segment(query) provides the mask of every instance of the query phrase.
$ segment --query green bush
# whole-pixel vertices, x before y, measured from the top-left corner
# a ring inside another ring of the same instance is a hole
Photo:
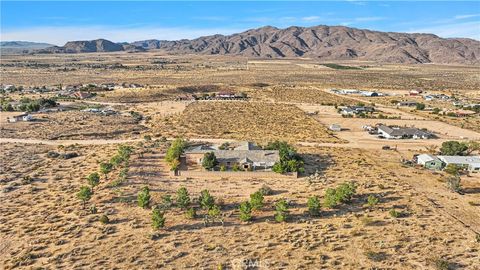
[[[447,142],[443,142],[440,151],[442,155],[447,155],[456,156],[461,155],[459,156],[465,155],[465,153],[468,149],[468,147],[466,143],[455,141],[445,141]]]
[[[90,185],[92,189],[99,184],[100,179],[100,175],[96,172],[94,172],[87,176],[87,180],[89,185]]]
[[[221,210],[219,206],[217,205],[213,205],[208,211],[208,215],[213,218],[218,218],[221,214]]]
[[[266,185],[264,185],[258,190],[262,195],[266,196],[273,195],[274,192],[273,189]]]
[[[349,203],[356,192],[356,187],[354,183],[352,182],[348,182],[350,183],[343,183],[338,186],[335,189],[331,188],[326,189],[326,193],[324,201],[324,206],[330,208],[332,208],[336,206],[341,203]]]
[[[376,196],[372,195],[369,195],[367,199],[367,205],[370,207],[372,207],[378,204],[379,200]]]
[[[287,220],[288,216],[288,211],[289,213],[288,207],[289,209],[288,202],[287,204],[286,200],[279,200],[275,205],[275,220],[278,222],[283,222]]]
[[[391,209],[389,212],[390,216],[396,218],[402,217],[401,216],[401,212],[396,211],[395,209]]]
[[[256,192],[250,195],[250,204],[253,210],[258,210],[262,208],[264,203],[264,199],[263,194],[259,191]]]
[[[99,221],[103,224],[107,224],[109,223],[109,219],[107,215],[102,215],[99,219]]]
[[[189,206],[191,201],[187,189],[184,187],[182,187],[177,190],[177,192],[176,203],[178,207],[182,208],[180,209],[185,209]]]
[[[156,230],[160,228],[163,228],[165,224],[165,220],[164,213],[157,208],[154,208],[152,211],[152,216],[151,214],[152,222],[152,228]]]
[[[137,200],[138,206],[143,207],[141,208],[146,208],[149,204],[150,203],[150,199],[149,188],[147,187],[143,187],[143,189],[139,192],[137,196]]]
[[[321,206],[320,205],[320,201],[318,197],[317,196],[313,196],[308,198],[307,205],[309,213],[312,216],[319,216],[320,214],[320,210]]]
[[[212,152],[208,152],[206,153],[205,153],[202,161],[202,165],[206,170],[210,170],[214,168],[218,163],[218,162],[214,153]]]
[[[184,151],[185,148],[187,144],[183,139],[179,138],[176,138],[172,143],[168,149],[166,153],[165,159],[171,166],[176,165],[177,168],[180,157]]]
[[[252,208],[250,202],[247,201],[240,204],[239,208],[240,212],[240,220],[246,222],[246,221],[250,221],[252,218],[251,211],[252,213]]]
[[[194,219],[198,216],[197,215],[195,208],[191,207],[193,208],[188,208],[186,212],[185,213],[186,217],[189,219]]]
[[[201,207],[205,210],[209,210],[214,206],[215,200],[213,196],[211,196],[208,190],[204,190],[200,192],[202,193],[201,194],[198,201],[199,201]]]
[[[113,165],[111,163],[107,162],[102,162],[100,165],[100,171],[105,177],[105,179],[107,179],[107,175],[112,171],[113,167]]]

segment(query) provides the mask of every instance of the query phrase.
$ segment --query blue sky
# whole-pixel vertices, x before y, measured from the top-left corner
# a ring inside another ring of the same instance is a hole
[[[87,1],[73,2],[60,1],[48,2],[5,1],[1,0],[1,40],[20,40],[46,42],[61,45],[70,40],[82,40],[105,38],[116,42],[149,39],[165,39],[174,40],[184,38],[194,38],[204,35],[237,33],[247,29],[270,25],[282,28],[290,26],[339,25],[385,31],[433,33],[443,37],[466,37],[480,40],[480,1],[461,2],[455,1],[427,1],[423,2],[405,1],[364,1],[360,0],[305,2],[272,1],[262,2],[156,2],[152,1],[144,2],[110,1],[106,2]]]

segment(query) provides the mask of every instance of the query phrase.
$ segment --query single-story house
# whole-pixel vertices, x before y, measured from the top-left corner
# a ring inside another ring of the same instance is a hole
[[[415,107],[417,104],[417,102],[411,101],[404,101],[397,103],[397,106],[408,107]]]
[[[416,96],[422,93],[424,91],[417,89],[409,91],[409,95],[412,96]]]
[[[341,114],[346,115],[350,115],[364,113],[372,113],[376,110],[375,109],[374,107],[362,106],[348,106],[346,107],[341,109]]]
[[[377,128],[378,134],[388,139],[404,139],[408,138],[419,139],[429,139],[433,137],[434,137],[434,135],[428,131],[415,128],[401,127],[391,126],[379,125]]]
[[[220,166],[224,166],[227,168],[232,168],[236,163],[241,169],[248,170],[270,170],[276,162],[280,161],[279,150],[264,150],[251,142],[246,142],[230,150],[219,150],[215,147],[211,147],[206,145],[202,145],[185,150],[185,162],[188,164],[197,164],[201,165],[205,154],[209,152],[213,152]]]
[[[84,99],[89,98],[93,96],[91,93],[87,92],[79,91],[77,91],[72,94],[72,97],[80,99]]]
[[[446,167],[450,164],[454,164],[462,167],[466,169],[471,172],[480,172],[480,156],[437,156],[437,158],[441,160],[444,164]]]
[[[442,169],[444,164],[443,163],[440,159],[435,156],[428,154],[421,154],[417,156],[417,164],[419,164],[425,167],[426,168],[436,170],[440,170]]]
[[[33,120],[33,116],[29,114],[25,113],[23,114],[21,114],[13,116],[9,118],[8,117],[8,122],[14,122],[25,121],[29,121]]]
[[[333,124],[329,126],[329,129],[333,131],[341,131],[341,126],[338,124]]]

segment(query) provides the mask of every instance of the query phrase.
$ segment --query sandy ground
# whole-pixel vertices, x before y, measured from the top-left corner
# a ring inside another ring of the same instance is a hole
[[[2,189],[12,185],[12,190],[1,192],[0,243],[1,267],[7,269],[16,268],[27,269],[43,267],[52,268],[153,268],[176,269],[183,268],[210,269],[222,266],[228,269],[243,269],[241,260],[249,260],[260,265],[259,269],[368,269],[372,268],[403,269],[431,269],[441,259],[453,267],[464,269],[478,269],[480,259],[474,231],[480,229],[478,222],[479,193],[475,192],[477,184],[464,196],[447,192],[439,177],[427,171],[401,167],[394,152],[377,153],[363,150],[326,148],[304,148],[308,171],[318,170],[321,177],[313,179],[232,179],[214,180],[170,178],[163,160],[164,147],[137,146],[131,161],[127,182],[113,188],[108,185],[116,178],[117,170],[101,181],[88,205],[96,204],[98,214],[90,214],[74,196],[79,187],[85,184],[84,176],[98,167],[97,162],[107,159],[116,151],[114,146],[74,146],[65,150],[78,152],[80,157],[67,160],[48,159],[45,155],[49,151],[59,151],[58,147],[0,144],[2,152],[8,159],[2,160]],[[224,225],[217,223],[205,228],[201,219],[186,220],[182,210],[175,208],[166,211],[166,228],[156,232],[152,231],[149,210],[136,207],[136,194],[145,184],[151,188],[152,205],[160,203],[163,195],[174,195],[178,187],[185,186],[194,199],[202,189],[209,189],[222,207]],[[311,218],[305,213],[307,197],[314,194],[323,197],[326,188],[351,180],[357,183],[357,192],[352,203],[332,209],[322,208],[321,217]],[[270,186],[275,194],[265,197],[265,208],[254,213],[255,218],[250,224],[238,221],[237,205],[264,184]],[[276,224],[273,219],[273,203],[283,197],[291,201],[289,222]],[[369,194],[380,198],[379,204],[371,208],[364,205]],[[403,218],[393,218],[388,213],[392,209],[405,213]],[[109,216],[110,224],[101,224],[98,220],[103,213]],[[23,175],[31,175],[33,182],[21,182]]]

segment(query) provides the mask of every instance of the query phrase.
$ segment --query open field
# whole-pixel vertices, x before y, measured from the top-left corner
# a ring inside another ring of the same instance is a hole
[[[163,118],[154,118],[151,122],[153,131],[168,137],[182,136],[185,137],[228,138],[240,140],[251,140],[266,143],[269,141],[280,140],[314,142],[342,142],[331,135],[327,129],[306,115],[303,111],[292,105],[268,103],[238,102],[197,102],[189,105],[182,114],[170,116]]]
[[[60,112],[41,114],[35,114],[36,120],[29,122],[6,123],[5,118],[16,113],[8,113],[2,112],[2,120],[0,130],[0,137],[19,138],[50,139],[82,139],[103,138],[107,139],[114,138],[125,138],[138,137],[141,132],[146,129],[138,123],[140,122],[131,116],[117,115],[104,116],[89,112],[69,111],[67,112]]]
[[[85,184],[84,175],[96,169],[98,161],[106,160],[114,151],[114,146],[77,146],[64,149],[48,146],[1,144],[1,150],[9,158],[2,160],[2,167],[9,176],[2,175],[2,189],[9,185],[9,192],[2,192],[2,219],[0,224],[2,268],[34,268],[48,265],[56,268],[69,267],[88,268],[92,267],[147,268],[215,268],[219,265],[236,268],[243,259],[255,261],[269,268],[309,268],[313,267],[354,269],[371,267],[413,269],[430,268],[441,259],[456,267],[475,270],[478,265],[478,245],[474,240],[475,235],[472,230],[479,230],[478,207],[467,202],[480,202],[479,194],[473,191],[479,186],[470,186],[473,192],[462,196],[447,192],[430,172],[417,172],[415,177],[424,178],[435,184],[427,193],[405,181],[405,175],[413,172],[396,164],[394,153],[384,153],[382,157],[373,152],[324,148],[305,148],[308,170],[319,170],[322,177],[310,182],[304,179],[274,180],[184,180],[170,179],[162,160],[163,147],[137,146],[133,156],[127,182],[116,187],[107,186],[116,177],[114,172],[96,188],[90,204],[96,204],[99,214],[89,214],[74,195],[80,185]],[[157,233],[151,232],[149,211],[135,205],[136,192],[144,185],[150,185],[153,205],[161,202],[161,196],[174,193],[181,186],[186,186],[193,198],[203,189],[209,189],[221,205],[225,214],[223,227],[219,223],[205,228],[200,219],[187,220],[181,210],[173,209],[167,213],[166,228]],[[306,198],[314,194],[323,196],[326,188],[354,179],[358,186],[358,193],[351,204],[334,209],[323,209],[320,217],[312,218],[304,213]],[[254,221],[249,224],[239,222],[236,206],[264,184],[274,189],[274,194],[266,197],[265,209],[256,212]],[[281,198],[291,200],[290,220],[286,223],[273,222],[272,203]],[[438,208],[435,203],[452,202],[462,210],[462,217],[468,214],[472,219],[466,221],[470,228],[458,222],[444,211],[456,209]],[[50,159],[46,157],[48,151],[75,151],[81,156],[68,160]],[[366,198],[372,194],[380,198],[380,203],[372,208],[365,206]],[[394,218],[389,215],[391,208],[406,214],[403,218]],[[101,214],[108,214],[110,224],[101,224],[98,220]],[[20,180],[28,174],[33,179],[28,182]],[[147,151],[142,157],[135,153]]]

